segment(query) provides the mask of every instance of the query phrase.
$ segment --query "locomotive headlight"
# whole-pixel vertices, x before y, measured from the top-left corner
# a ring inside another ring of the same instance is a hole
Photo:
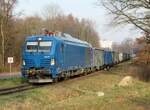
[[[41,39],[43,38],[38,38],[39,41],[43,40]]]
[[[51,65],[55,65],[55,60],[56,59],[52,58],[50,63]]]
[[[24,59],[23,62],[23,66],[25,66],[26,65]]]

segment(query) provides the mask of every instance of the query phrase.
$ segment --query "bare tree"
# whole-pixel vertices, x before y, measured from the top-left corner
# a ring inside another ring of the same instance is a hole
[[[133,52],[133,47],[134,43],[133,39],[129,38],[124,39],[121,43],[113,43],[112,47],[114,51],[116,51],[126,53],[132,54]]]
[[[112,21],[112,24],[118,25],[123,24],[131,24],[143,31],[147,36],[146,36],[147,38],[145,39],[149,40],[150,38],[150,0],[98,0],[98,2],[106,8],[109,12],[111,14],[115,17],[114,18]]]
[[[61,10],[60,6],[54,3],[50,4],[49,4],[44,7],[42,11],[42,16],[45,21],[46,28],[48,28],[50,30],[55,30],[57,24],[55,18],[56,20],[56,17],[63,15],[63,11]]]
[[[1,0],[0,3],[0,28],[1,42],[1,46],[2,50],[1,48],[2,52],[2,66],[4,66],[5,62],[5,45],[6,31],[6,26],[7,26],[9,21],[12,17],[12,15],[13,17],[12,12],[17,1],[18,0]]]
[[[117,52],[121,52],[120,46],[122,45],[116,42],[113,42],[112,46],[112,50]]]
[[[49,5],[45,6],[44,10],[42,12],[43,18],[46,19],[53,19],[58,16],[63,14],[63,12],[60,7],[60,6],[54,3],[50,4],[47,4]]]
[[[89,20],[83,19],[81,21],[75,17],[71,14],[67,15],[67,16],[62,13],[64,12],[62,12],[60,7],[56,4],[50,4],[52,5],[47,5],[42,12],[43,12],[43,14],[44,26],[49,30],[55,31],[53,30],[55,30],[63,32],[70,34],[75,37],[79,39],[84,40],[91,43],[92,44],[94,45],[92,46],[99,47],[99,40],[98,33],[96,31],[95,26],[93,22]]]
[[[123,40],[121,44],[122,48],[122,52],[128,53],[132,54],[133,52],[133,43],[134,45],[133,39],[129,38],[127,38]]]

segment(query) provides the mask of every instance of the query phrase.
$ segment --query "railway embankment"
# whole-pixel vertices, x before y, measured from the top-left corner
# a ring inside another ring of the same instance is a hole
[[[36,110],[52,110],[58,110],[62,109],[69,110],[81,110],[79,109],[86,110],[150,110],[150,83],[141,81],[137,78],[131,76],[132,81],[133,82],[126,86],[119,86],[119,83],[127,76],[134,74],[129,72],[134,72],[135,71],[130,71],[131,66],[131,62],[126,62],[115,66],[108,71],[104,71],[104,70],[93,73],[86,76],[77,77],[54,84],[46,85],[46,86],[28,90],[27,91],[19,92],[13,94],[5,95],[0,96],[0,110]],[[7,80],[7,82],[12,83],[12,82],[19,83],[18,79],[13,81],[11,80]],[[1,85],[2,85],[2,81],[0,80]],[[125,78],[129,80],[131,78]],[[6,82],[3,82],[3,84],[6,83]]]

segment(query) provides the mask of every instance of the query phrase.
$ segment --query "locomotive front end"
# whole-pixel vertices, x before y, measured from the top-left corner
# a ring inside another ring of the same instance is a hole
[[[52,82],[52,74],[51,74],[54,70],[55,62],[54,53],[53,49],[54,43],[52,38],[47,38],[46,36],[44,37],[31,37],[26,40],[23,50],[22,61],[22,66],[21,70],[22,72],[22,76],[28,78],[29,80],[29,82],[34,83],[51,82]]]

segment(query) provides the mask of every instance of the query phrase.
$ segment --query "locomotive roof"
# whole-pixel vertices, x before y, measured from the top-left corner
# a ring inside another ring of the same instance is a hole
[[[71,35],[64,33],[63,36],[59,36],[59,38],[65,41],[74,42],[75,43],[84,44],[91,47],[93,46],[89,43],[85,41],[83,41],[81,40],[71,36]]]
[[[64,34],[60,36],[56,36],[42,35],[36,35],[27,37],[27,39],[25,40],[30,41],[34,41],[40,39],[38,38],[42,38],[42,40],[53,40],[54,39],[59,40],[63,41],[62,40],[66,42],[75,43],[80,44],[91,47],[93,46],[89,43],[85,41],[80,40],[71,36],[72,35],[66,34],[64,32]]]

